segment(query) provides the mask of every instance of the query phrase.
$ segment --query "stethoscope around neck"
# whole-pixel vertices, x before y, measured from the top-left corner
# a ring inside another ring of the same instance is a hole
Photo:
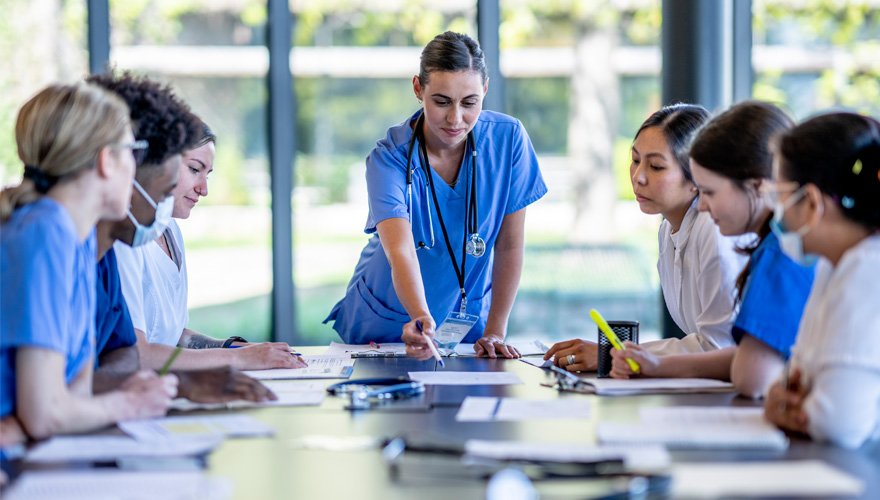
[[[412,186],[415,169],[412,158],[417,139],[419,144],[420,165],[425,177],[425,199],[433,201],[445,237],[446,230],[442,215],[437,198],[430,166],[424,141],[422,128],[424,120],[424,114],[420,114],[416,122],[408,146],[406,170],[406,185],[407,211],[411,228],[413,216],[412,207]],[[465,214],[465,253],[477,257],[485,255],[486,245],[479,233],[478,221],[477,188],[477,152],[472,129],[467,136],[466,153],[469,148],[471,155],[470,181],[468,187],[468,202]],[[416,245],[417,250],[430,250],[435,246],[435,239],[431,203],[426,203],[426,209],[430,239],[430,245],[423,241],[418,241]]]

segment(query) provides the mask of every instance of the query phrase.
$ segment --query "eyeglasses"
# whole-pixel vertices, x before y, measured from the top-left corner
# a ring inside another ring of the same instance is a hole
[[[775,181],[764,181],[759,188],[759,192],[762,198],[767,205],[773,207],[782,201],[780,195],[784,193],[792,193],[798,190],[801,186],[800,184],[794,181],[783,181],[779,182]]]
[[[126,143],[119,143],[112,146],[119,148],[131,149],[136,165],[140,166],[145,158],[149,144],[147,140],[135,140],[137,141]]]

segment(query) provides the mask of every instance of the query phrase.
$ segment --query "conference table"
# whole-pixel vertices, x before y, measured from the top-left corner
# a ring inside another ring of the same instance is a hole
[[[228,440],[208,458],[208,473],[232,478],[235,498],[380,498],[384,499],[485,498],[487,482],[449,472],[449,460],[428,456],[405,457],[396,475],[392,475],[377,442],[397,436],[404,436],[411,442],[461,447],[468,439],[509,440],[591,446],[596,444],[595,431],[598,421],[635,422],[641,407],[682,405],[695,406],[758,406],[756,402],[727,393],[621,396],[598,396],[558,391],[550,386],[556,382],[550,372],[516,360],[457,357],[446,358],[446,368],[439,368],[434,360],[420,361],[409,358],[361,358],[356,361],[352,378],[402,376],[411,371],[507,371],[515,373],[525,383],[517,385],[475,386],[427,386],[423,395],[410,399],[390,402],[369,410],[347,411],[348,399],[328,397],[320,407],[294,407],[247,410],[249,414],[277,429],[273,438]],[[673,462],[729,462],[732,469],[742,462],[818,459],[860,478],[865,484],[863,498],[880,498],[880,445],[875,443],[853,452],[793,436],[787,451],[672,451]],[[514,397],[531,399],[586,398],[590,401],[590,418],[509,422],[456,422],[456,413],[466,396]],[[534,485],[543,498],[582,498],[606,496],[620,486],[619,481],[585,480],[536,481]],[[306,352],[319,353],[323,348],[307,348]]]
[[[227,439],[203,460],[207,475],[229,478],[235,499],[291,498],[316,499],[459,499],[486,498],[487,480],[473,477],[456,456],[405,452],[394,469],[383,459],[382,442],[402,436],[411,444],[458,448],[471,439],[557,443],[561,446],[595,446],[598,422],[636,422],[641,408],[675,406],[756,406],[760,403],[737,397],[731,392],[717,393],[622,396],[601,396],[557,391],[553,386],[556,377],[546,370],[515,360],[462,357],[446,358],[446,368],[440,368],[434,360],[424,361],[400,357],[361,358],[356,361],[351,379],[400,376],[412,371],[505,371],[515,373],[524,383],[516,385],[451,386],[426,386],[424,393],[413,398],[383,403],[367,410],[348,411],[348,398],[327,396],[320,406],[276,407],[235,410],[239,414],[252,416],[276,430],[272,437]],[[670,451],[672,463],[725,462],[734,474],[741,463],[817,459],[858,478],[866,484],[861,498],[880,498],[880,444],[873,443],[854,451],[821,444],[793,435],[787,451],[724,450]],[[581,398],[590,402],[589,418],[491,422],[456,422],[456,415],[463,400],[469,396],[513,397],[531,399]],[[624,479],[575,478],[533,482],[541,498],[613,498],[632,485]],[[304,354],[320,354],[325,347],[305,347]],[[340,380],[322,380],[327,386]]]

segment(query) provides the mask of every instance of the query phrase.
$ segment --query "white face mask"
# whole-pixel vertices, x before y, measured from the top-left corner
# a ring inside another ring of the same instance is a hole
[[[818,256],[814,254],[805,254],[803,248],[803,236],[809,232],[811,228],[807,224],[795,231],[790,231],[786,230],[783,220],[784,212],[805,196],[806,192],[802,186],[784,202],[776,202],[774,209],[774,214],[770,224],[771,229],[778,239],[782,252],[795,262],[803,266],[812,266],[817,261]]]
[[[163,233],[170,223],[174,204],[174,198],[170,195],[157,204],[135,179],[132,184],[146,200],[155,210],[155,217],[153,223],[147,227],[138,222],[129,209],[126,214],[135,227],[135,233],[131,246],[136,248],[156,239]]]

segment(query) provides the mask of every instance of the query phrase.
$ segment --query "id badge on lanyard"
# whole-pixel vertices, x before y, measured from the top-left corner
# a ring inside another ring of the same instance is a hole
[[[455,311],[450,313],[440,325],[435,330],[434,338],[440,348],[450,351],[449,355],[468,333],[481,317],[459,311]]]

